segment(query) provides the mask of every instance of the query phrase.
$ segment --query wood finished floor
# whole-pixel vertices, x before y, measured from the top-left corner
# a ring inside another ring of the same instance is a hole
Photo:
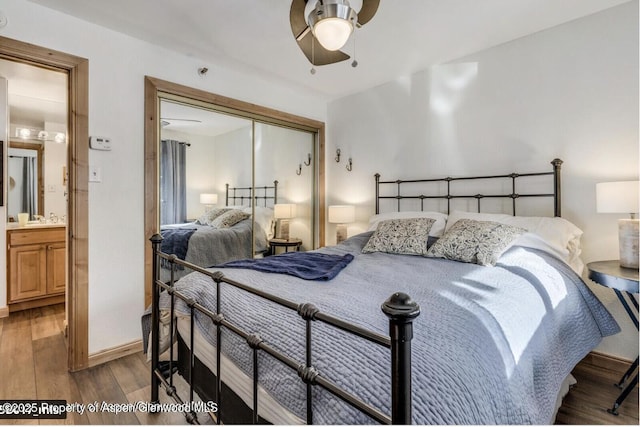
[[[0,399],[62,399],[72,403],[106,402],[121,403],[147,401],[150,395],[150,380],[149,365],[142,353],[132,355],[76,373],[67,372],[65,343],[63,334],[64,308],[62,304],[12,313],[8,318],[0,319]],[[638,387],[631,393],[619,410],[620,416],[609,415],[606,410],[614,402],[620,391],[613,385],[623,373],[595,367],[582,361],[573,372],[578,382],[567,395],[556,419],[556,424],[599,424],[610,425],[617,424],[638,425]],[[0,420],[0,424],[97,424],[101,425],[126,424],[186,424],[183,415],[176,413],[149,414],[140,412],[115,414],[108,411],[70,415],[66,420]],[[161,401],[170,402],[165,393],[161,391]],[[200,422],[210,423],[206,416],[200,416]]]

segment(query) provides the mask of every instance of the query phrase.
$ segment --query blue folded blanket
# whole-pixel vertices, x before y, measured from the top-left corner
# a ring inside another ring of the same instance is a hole
[[[264,272],[286,274],[298,277],[307,280],[321,280],[325,281],[333,279],[337,274],[353,260],[353,255],[347,254],[342,256],[311,252],[290,252],[279,255],[256,259],[247,259],[232,261],[214,267],[222,267],[243,268],[252,269]]]
[[[196,230],[196,228],[177,228],[173,229],[165,229],[160,231],[163,238],[161,245],[161,251],[168,254],[175,254],[179,259],[184,260],[186,256],[188,248],[188,243],[191,236]]]

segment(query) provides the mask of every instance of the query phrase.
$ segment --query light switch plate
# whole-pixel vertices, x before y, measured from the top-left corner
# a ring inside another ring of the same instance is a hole
[[[90,166],[89,171],[89,182],[101,182],[101,168],[96,166]]]
[[[111,149],[111,142],[110,138],[106,137],[98,136],[91,136],[90,139],[90,148],[92,149],[106,151],[110,151]]]

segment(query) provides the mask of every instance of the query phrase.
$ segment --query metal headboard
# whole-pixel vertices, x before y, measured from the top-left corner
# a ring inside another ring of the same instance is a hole
[[[252,200],[255,201],[255,206],[260,206],[260,200],[264,207],[267,207],[269,200],[272,200],[272,206],[278,202],[278,181],[274,180],[273,186],[238,187],[230,187],[228,183],[226,184],[226,190],[225,203],[228,207],[230,199],[233,205],[244,205],[247,201],[249,206],[253,206]]]
[[[380,213],[380,199],[397,199],[397,210],[400,211],[400,201],[404,199],[420,199],[421,210],[424,210],[424,199],[443,199],[447,200],[447,214],[450,214],[451,202],[452,199],[477,199],[477,204],[478,212],[481,212],[481,200],[485,198],[508,198],[512,199],[512,205],[513,215],[516,215],[516,200],[521,198],[542,197],[553,197],[554,201],[554,216],[561,217],[561,170],[562,160],[557,158],[550,162],[553,166],[553,170],[548,172],[496,175],[484,176],[456,177],[450,177],[430,179],[406,180],[384,181],[380,181],[380,174],[375,173],[376,191],[375,214]],[[481,179],[511,179],[511,193],[505,194],[484,194],[464,195],[452,194],[451,184],[457,181],[479,180]],[[516,193],[516,179],[525,177],[544,176],[547,175],[553,175],[553,193],[529,194],[520,194]],[[403,194],[401,190],[401,185],[407,183],[433,183],[436,182],[446,182],[446,194],[441,193],[433,195],[411,195]],[[396,195],[390,196],[380,196],[380,185],[393,185],[397,185],[397,190]]]

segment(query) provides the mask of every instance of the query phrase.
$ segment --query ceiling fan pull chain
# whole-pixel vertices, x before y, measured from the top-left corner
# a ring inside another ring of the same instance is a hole
[[[354,68],[358,66],[358,62],[356,59],[356,32],[354,31],[352,36],[353,38],[353,56],[354,60],[352,61],[351,66]]]
[[[314,65],[315,67],[315,37],[312,36],[312,69],[311,67],[310,73],[313,75],[315,75],[316,71]]]

